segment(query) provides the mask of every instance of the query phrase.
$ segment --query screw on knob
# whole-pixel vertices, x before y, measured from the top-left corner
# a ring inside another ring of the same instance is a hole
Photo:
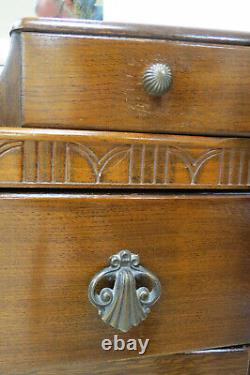
[[[145,89],[148,93],[149,95],[156,96],[156,97],[161,96],[166,93],[169,89],[171,84],[172,78],[172,74],[169,65],[160,63],[155,63],[157,64],[152,64],[150,67],[145,70],[143,77],[143,84]]]

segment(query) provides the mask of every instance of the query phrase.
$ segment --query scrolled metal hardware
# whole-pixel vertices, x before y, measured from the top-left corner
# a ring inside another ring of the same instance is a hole
[[[138,325],[146,318],[150,311],[150,307],[159,299],[161,292],[161,285],[159,279],[150,271],[140,265],[140,260],[138,255],[132,253],[128,250],[122,250],[109,258],[109,267],[105,268],[94,276],[89,285],[88,294],[90,302],[97,308],[100,316],[104,322],[121,331],[126,332],[134,326]],[[105,287],[98,291],[98,285],[104,284],[105,280],[113,283],[113,287]],[[140,283],[142,284],[146,281],[151,286],[136,286]]]
[[[148,93],[149,95],[156,96],[161,96],[166,93],[169,89],[171,84],[172,78],[172,73],[170,68],[168,64],[156,63],[157,64],[152,64],[150,67],[145,70],[143,77],[143,84],[145,89]]]

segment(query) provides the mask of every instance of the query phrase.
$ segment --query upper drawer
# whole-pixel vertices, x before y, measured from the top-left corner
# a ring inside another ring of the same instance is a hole
[[[250,134],[250,50],[248,46],[230,45],[228,40],[216,39],[214,43],[204,34],[198,42],[187,38],[175,37],[179,40],[169,40],[169,36],[156,38],[152,31],[146,36],[138,32],[131,35],[125,31],[122,36],[116,36],[115,32],[105,36],[106,30],[103,24],[102,34],[90,35],[93,30],[85,28],[83,32],[78,31],[73,27],[69,30],[59,30],[60,23],[58,27],[43,29],[27,27],[13,33],[13,50],[4,79],[8,80],[8,89],[6,93],[17,104],[12,107],[12,114],[9,113],[9,101],[7,100],[6,116],[2,119],[2,123],[22,126],[85,129],[92,129],[189,134],[220,134],[243,135]],[[160,97],[153,97],[146,92],[143,83],[144,71],[156,63],[168,64],[172,73],[172,81],[169,91]]]

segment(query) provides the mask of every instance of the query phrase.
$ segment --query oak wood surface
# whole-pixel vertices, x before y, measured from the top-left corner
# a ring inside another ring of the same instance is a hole
[[[9,187],[50,187],[73,188],[85,187],[90,188],[105,188],[174,189],[250,189],[250,140],[237,138],[199,137],[116,132],[86,131],[40,129],[0,128],[0,186]]]
[[[158,356],[135,358],[127,360],[121,360],[91,364],[87,363],[83,365],[78,363],[74,363],[69,365],[64,364],[46,367],[41,370],[33,370],[24,374],[27,375],[52,375],[124,375],[130,374],[147,375],[246,375],[247,363],[247,352],[242,350],[236,351],[229,351],[217,350],[219,351],[188,354],[182,354],[166,356]]]
[[[95,308],[88,302],[87,287],[94,274],[106,266],[108,257],[121,249],[126,248],[139,254],[143,265],[158,275],[162,284],[162,296],[142,325],[119,337],[151,339],[146,355],[164,354],[209,348],[244,344],[250,341],[250,267],[249,246],[250,194],[178,195],[158,195],[136,194],[124,195],[36,194],[0,194],[0,283],[1,287],[0,306],[0,372],[5,375],[41,373],[44,366],[58,368],[76,363],[82,366],[100,361],[124,359],[134,355],[127,352],[104,352],[101,348],[101,339],[110,338],[118,332],[102,323]]]
[[[58,21],[54,21],[58,28],[58,33],[51,32],[48,23],[48,32],[13,32],[12,37],[16,39],[13,44],[13,55],[15,50],[21,51],[20,57],[10,59],[9,64],[14,63],[18,65],[19,77],[7,67],[8,90],[6,92],[4,78],[1,83],[3,95],[2,104],[5,108],[0,119],[2,125],[8,123],[8,112],[12,113],[11,118],[15,119],[13,126],[91,129],[189,134],[218,135],[238,135],[249,136],[250,118],[249,100],[250,96],[250,51],[248,46],[198,43],[179,41],[104,36],[76,35],[62,34]],[[173,72],[173,83],[168,93],[161,98],[152,98],[145,91],[142,84],[143,71],[154,62],[168,62]],[[12,99],[18,104],[12,106]],[[13,97],[15,92],[19,102]]]

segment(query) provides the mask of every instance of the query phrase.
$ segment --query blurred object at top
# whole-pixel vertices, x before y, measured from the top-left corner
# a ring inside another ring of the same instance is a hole
[[[74,7],[73,0],[64,0],[66,1],[58,0],[39,0],[37,1],[36,10],[36,14],[40,17],[61,17],[59,18],[68,17],[72,17],[74,13]]]
[[[37,0],[36,11],[37,16],[40,17],[68,18],[73,18],[77,17],[78,18],[98,20],[103,20],[103,0]]]

